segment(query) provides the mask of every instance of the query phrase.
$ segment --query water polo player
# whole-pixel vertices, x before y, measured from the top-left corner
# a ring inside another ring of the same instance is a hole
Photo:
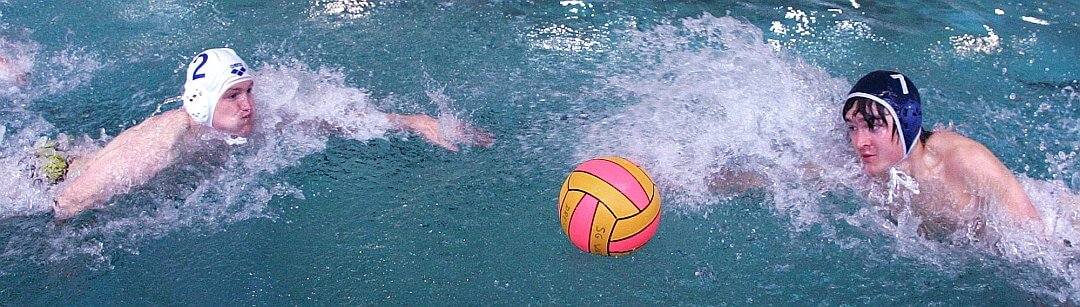
[[[1018,181],[1000,160],[984,146],[978,142],[951,131],[927,131],[922,128],[922,108],[918,89],[906,75],[889,71],[874,71],[864,76],[854,85],[846,99],[841,114],[847,125],[850,141],[859,157],[864,171],[875,178],[906,188],[912,211],[924,220],[923,230],[938,230],[950,232],[960,226],[973,227],[971,221],[983,220],[983,212],[1008,217],[1009,221],[1028,222],[1041,227],[1041,218]]]
[[[181,109],[166,111],[120,133],[99,151],[72,161],[68,174],[68,181],[57,196],[53,210],[57,220],[69,219],[85,209],[99,205],[115,195],[128,192],[131,188],[145,183],[192,148],[195,142],[208,136],[222,135],[229,144],[242,144],[253,129],[258,114],[252,91],[254,86],[253,71],[232,49],[218,48],[199,53],[188,65]],[[491,134],[482,131],[469,129],[460,124],[443,124],[428,115],[380,114],[395,128],[416,133],[431,143],[452,150],[457,150],[455,142],[485,146],[492,143]],[[451,140],[447,135],[462,136]]]

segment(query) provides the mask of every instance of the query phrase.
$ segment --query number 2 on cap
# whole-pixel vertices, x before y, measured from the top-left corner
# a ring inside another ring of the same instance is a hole
[[[197,66],[193,72],[191,80],[194,80],[205,77],[205,74],[200,74],[199,71],[206,63],[208,59],[208,55],[204,53],[200,54],[196,57],[195,61],[198,61],[201,57],[202,61],[198,66]],[[906,94],[906,89],[905,92]]]
[[[904,76],[901,74],[893,74],[895,75],[891,75],[891,77],[900,81],[900,83],[903,94],[909,94],[909,90],[908,90]]]

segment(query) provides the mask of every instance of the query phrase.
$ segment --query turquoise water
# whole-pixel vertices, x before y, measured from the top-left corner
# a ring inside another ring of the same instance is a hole
[[[0,286],[0,299],[9,304],[193,304],[542,304],[928,304],[1001,305],[1075,303],[1080,297],[1075,249],[1007,235],[995,242],[944,243],[920,238],[910,223],[890,224],[861,193],[859,169],[842,132],[837,109],[851,82],[872,69],[895,69],[912,77],[924,96],[928,126],[953,129],[986,144],[1018,176],[1048,224],[1051,239],[1080,241],[1077,158],[1080,146],[1078,93],[1078,3],[948,2],[864,3],[860,1],[743,3],[448,1],[317,1],[279,3],[135,0],[84,2],[0,1],[0,53],[16,70],[29,73],[25,83],[12,73],[0,73],[0,162]],[[40,135],[69,135],[80,150],[90,150],[150,115],[179,106],[166,100],[179,94],[185,62],[199,50],[220,46],[235,48],[255,69],[260,125],[248,146],[208,148],[170,168],[149,183],[66,225],[53,226],[49,209],[52,190],[21,178],[23,151]],[[596,155],[624,155],[648,169],[662,189],[665,216],[655,238],[639,252],[618,259],[585,254],[573,247],[559,229],[555,202],[561,181],[576,164]],[[495,146],[446,152],[411,135],[388,131],[356,114],[373,111],[432,114],[447,122],[463,122],[495,133]],[[764,188],[744,196],[709,193],[703,178],[725,168],[746,168],[775,178]],[[272,129],[281,116],[314,118],[350,128],[333,135],[292,125]],[[809,160],[828,169],[816,180],[797,179],[800,166]]]

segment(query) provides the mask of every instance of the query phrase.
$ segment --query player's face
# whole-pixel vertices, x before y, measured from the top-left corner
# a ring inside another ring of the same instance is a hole
[[[894,123],[887,110],[881,110],[883,116],[873,120],[868,124],[863,115],[856,112],[853,107],[845,116],[849,135],[853,148],[860,157],[860,161],[865,172],[871,175],[879,175],[898,162],[903,158],[903,150],[899,138],[895,133]]]
[[[248,80],[234,85],[225,91],[218,101],[213,118],[213,127],[223,132],[233,135],[243,136],[249,134],[252,130],[255,116],[252,92],[253,80]]]

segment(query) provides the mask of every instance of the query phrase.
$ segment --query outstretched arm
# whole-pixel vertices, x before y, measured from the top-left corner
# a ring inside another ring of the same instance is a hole
[[[91,156],[73,163],[70,171],[78,174],[66,185],[57,197],[54,209],[55,218],[59,221],[73,217],[83,210],[97,205],[117,194],[125,193],[135,186],[143,184],[163,169],[174,162],[178,156],[181,142],[192,128],[189,116],[181,109],[166,112],[160,115],[149,118],[141,123],[122,132],[102,149]]]
[[[443,123],[436,119],[424,114],[409,115],[393,114],[386,114],[387,118],[396,128],[416,133],[431,143],[451,151],[458,151],[457,143],[462,143],[475,146],[490,146],[494,141],[493,135],[488,132],[475,128],[469,126],[456,121],[450,121]]]
[[[386,113],[375,111],[359,112],[356,116],[363,117],[383,117],[378,119],[379,125],[389,124],[388,130],[401,130],[414,133],[431,143],[451,151],[458,151],[458,144],[465,144],[475,146],[490,146],[494,141],[493,134],[452,119],[438,119],[422,114],[411,115]],[[362,123],[358,124],[349,120],[324,119],[317,116],[313,117],[298,118],[294,115],[284,115],[281,122],[276,124],[276,129],[283,129],[290,124],[297,124],[302,127],[310,128],[333,133],[348,134],[358,126],[372,125],[368,123]],[[385,122],[380,121],[385,118]]]

